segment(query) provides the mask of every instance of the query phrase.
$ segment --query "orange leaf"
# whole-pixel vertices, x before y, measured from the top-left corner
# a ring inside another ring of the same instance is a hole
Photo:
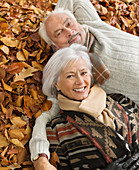
[[[12,87],[11,87],[5,83],[4,82],[2,78],[2,82],[4,89],[11,92],[12,91]]]
[[[46,100],[43,104],[42,108],[40,108],[44,111],[48,111],[52,106],[52,102],[48,100]]]
[[[56,152],[53,152],[52,154],[51,152],[50,163],[57,168],[57,166],[56,162],[60,163],[58,156]]]
[[[20,63],[14,63],[8,66],[7,71],[11,74],[20,73],[24,67],[24,65],[23,64],[19,62]]]

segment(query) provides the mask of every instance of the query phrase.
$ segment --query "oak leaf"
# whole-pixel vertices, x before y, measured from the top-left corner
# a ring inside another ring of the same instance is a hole
[[[25,78],[32,76],[33,76],[33,72],[37,71],[39,69],[37,69],[33,67],[29,67],[31,68],[24,69],[18,74],[15,75],[15,77],[14,82],[19,81],[25,81]]]

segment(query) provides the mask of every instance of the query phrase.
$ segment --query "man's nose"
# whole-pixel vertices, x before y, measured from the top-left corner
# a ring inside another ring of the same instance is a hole
[[[73,30],[69,28],[65,28],[66,37],[67,35],[68,37],[73,35],[74,34],[74,30]]]

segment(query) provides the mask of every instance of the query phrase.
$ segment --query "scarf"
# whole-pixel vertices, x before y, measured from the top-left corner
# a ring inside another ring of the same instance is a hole
[[[88,97],[80,102],[81,101],[76,101],[69,99],[61,94],[58,94],[59,105],[62,110],[68,110],[68,111],[72,110],[86,113],[94,117],[94,118],[107,125],[114,129],[115,129],[114,120],[114,116],[110,110],[106,108],[106,94],[104,90],[97,85],[95,84],[90,90]]]
[[[102,85],[103,83],[104,85],[104,82],[110,78],[110,73],[108,69],[105,65],[101,58],[98,54],[94,52],[95,42],[96,41],[93,35],[92,34],[92,33],[85,29],[87,35],[86,37],[86,41],[85,46],[87,47],[89,56],[90,56],[91,61],[93,65],[92,67],[93,71],[93,76],[96,81],[97,82]]]

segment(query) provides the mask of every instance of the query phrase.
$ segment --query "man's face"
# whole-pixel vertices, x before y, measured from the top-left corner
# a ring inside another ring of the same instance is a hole
[[[57,50],[61,48],[70,46],[72,43],[76,43],[84,45],[86,39],[86,35],[84,30],[81,25],[72,18],[69,16],[65,14],[63,14],[57,13],[59,14],[54,14],[47,18],[45,25],[47,32],[47,33],[51,40],[55,43],[56,47],[56,51]]]

